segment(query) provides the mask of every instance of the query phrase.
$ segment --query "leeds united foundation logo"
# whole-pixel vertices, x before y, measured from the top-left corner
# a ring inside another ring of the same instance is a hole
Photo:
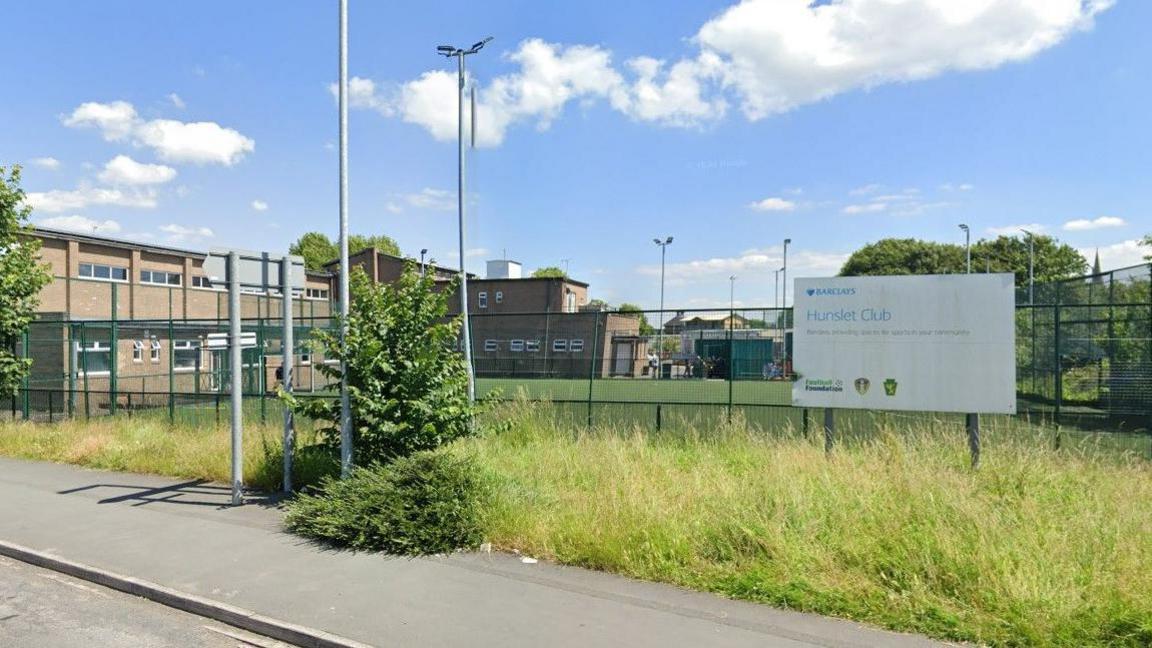
[[[870,385],[870,380],[866,378],[862,377],[855,379],[854,384],[855,388],[858,393],[863,396],[868,392]]]

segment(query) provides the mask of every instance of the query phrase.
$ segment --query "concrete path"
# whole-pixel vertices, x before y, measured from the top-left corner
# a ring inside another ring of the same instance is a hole
[[[545,564],[522,564],[517,557],[499,554],[461,554],[443,558],[407,559],[325,550],[281,531],[279,511],[268,501],[229,509],[227,487],[197,481],[87,470],[69,466],[0,458],[0,540],[241,607],[261,614],[379,646],[594,646],[663,647],[940,646],[922,637],[883,632],[845,621],[785,611],[579,569]]]

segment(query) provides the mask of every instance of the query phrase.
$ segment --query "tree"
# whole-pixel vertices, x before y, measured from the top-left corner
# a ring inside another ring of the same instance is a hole
[[[468,398],[468,379],[463,357],[455,348],[461,321],[447,318],[447,300],[452,290],[437,290],[432,276],[422,278],[410,262],[401,277],[392,284],[374,284],[359,267],[350,274],[351,309],[347,322],[346,355],[341,348],[338,329],[325,329],[314,332],[315,346],[323,350],[326,358],[346,363],[352,415],[353,438],[357,463],[387,462],[425,450],[431,450],[470,433],[473,410]],[[322,443],[334,450],[340,446],[340,404],[338,399],[295,399],[290,395],[284,395],[295,410],[323,424],[320,431]],[[339,382],[343,375],[339,365],[319,364],[318,370],[334,382]]]
[[[327,263],[339,258],[339,246],[326,235],[319,232],[308,232],[303,235],[294,243],[290,246],[289,253],[304,257],[306,268],[310,270],[322,270]],[[349,254],[355,254],[363,250],[373,247],[384,253],[400,257],[400,249],[395,240],[385,235],[377,235],[369,236],[353,234],[349,236]]]
[[[964,273],[967,269],[964,245],[939,243],[914,239],[883,239],[865,246],[851,255],[840,271],[841,276],[934,274]],[[1028,242],[1024,238],[1001,236],[993,240],[980,240],[972,245],[972,263],[974,272],[1013,272],[1017,286],[1028,284]],[[1035,265],[1035,279],[1039,283],[1081,275],[1088,271],[1088,263],[1075,249],[1049,236],[1037,235],[1034,241]]]
[[[532,274],[532,277],[537,278],[555,278],[568,279],[567,275],[561,268],[553,266],[549,266],[536,269]]]
[[[1141,245],[1152,248],[1152,234],[1147,234],[1144,238],[1141,243]],[[1145,260],[1152,261],[1152,252],[1148,253],[1144,257]]]
[[[641,307],[635,304],[629,303],[623,303],[616,309],[618,313],[625,314],[635,314],[639,316],[639,331],[641,335],[652,335],[657,331],[649,322]]]
[[[937,274],[957,273],[965,271],[965,258],[962,246],[924,241],[916,239],[901,239],[887,238],[867,245],[853,253],[845,263],[840,272],[841,276]]]
[[[25,194],[20,186],[21,175],[19,166],[13,166],[9,171],[0,165],[0,396],[10,397],[17,392],[32,363],[31,358],[19,357],[16,352],[39,304],[39,292],[50,280],[50,275],[38,261],[39,240],[30,236],[29,218],[32,210],[25,202]]]
[[[1017,286],[1027,286],[1029,276],[1029,244],[1025,237],[1000,236],[994,240],[980,240],[972,247],[973,271],[1010,272],[1015,274]],[[1053,236],[1035,235],[1033,243],[1035,260],[1034,273],[1037,284],[1084,275],[1090,266],[1080,253],[1067,244],[1059,243]]]

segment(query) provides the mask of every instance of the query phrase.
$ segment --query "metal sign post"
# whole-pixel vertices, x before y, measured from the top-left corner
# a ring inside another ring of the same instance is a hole
[[[239,254],[233,250],[228,256],[228,269],[230,340],[229,348],[231,364],[231,473],[232,505],[243,505],[243,436],[242,407],[243,403],[242,392],[242,339],[240,301]]]
[[[283,327],[282,342],[281,385],[285,393],[291,394],[293,390],[293,372],[295,357],[293,319],[293,293],[291,281],[292,260],[286,255],[282,261],[281,277],[282,281],[282,323]],[[292,475],[294,444],[294,421],[292,408],[285,406],[284,411],[283,448],[283,491],[289,494],[292,490]]]

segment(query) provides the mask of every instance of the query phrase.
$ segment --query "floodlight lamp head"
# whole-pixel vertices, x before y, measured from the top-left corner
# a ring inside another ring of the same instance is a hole
[[[970,227],[966,224],[959,224],[959,228],[963,231],[968,232]]]
[[[455,55],[457,50],[454,46],[446,45],[442,45],[437,47],[437,52],[443,55],[447,56],[451,56]]]
[[[422,255],[426,254],[428,251],[427,247],[420,250],[421,255]]]
[[[654,238],[653,240],[656,245],[663,245],[662,241],[658,238]]]
[[[468,53],[474,53],[479,51],[489,42],[494,38],[490,36],[478,42],[473,44]]]
[[[665,244],[670,244],[673,242],[673,238],[672,236],[668,236],[665,242]]]
[[[790,238],[786,238],[785,240],[784,238],[784,244],[787,245],[791,243],[791,239]]]

